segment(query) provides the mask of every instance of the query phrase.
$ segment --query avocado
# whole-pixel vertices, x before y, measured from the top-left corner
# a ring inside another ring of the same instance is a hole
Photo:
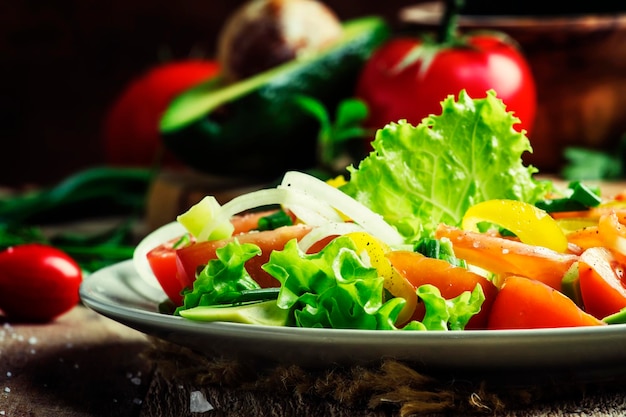
[[[270,301],[247,303],[236,305],[200,306],[184,310],[180,310],[179,314],[183,317],[190,320],[211,322],[220,321],[272,326],[286,326],[289,320],[290,314],[288,309],[283,309],[277,306],[276,300],[268,300]]]
[[[347,21],[342,24],[342,37],[337,43],[320,53],[296,59],[246,79],[226,85],[217,77],[184,93],[173,101],[162,118],[160,128],[165,145],[185,164],[201,172],[241,177],[272,179],[291,169],[308,169],[316,166],[316,151],[319,122],[309,113],[295,104],[295,96],[304,95],[318,100],[332,113],[340,101],[352,96],[360,70],[375,48],[390,37],[390,28],[383,18],[372,16]]]

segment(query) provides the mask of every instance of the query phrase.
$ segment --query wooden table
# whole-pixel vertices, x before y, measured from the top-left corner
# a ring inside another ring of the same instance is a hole
[[[361,394],[351,388],[339,396],[334,393],[339,384],[358,384],[351,380],[341,381],[341,371],[328,370],[317,375],[292,369],[284,370],[266,379],[267,387],[249,383],[232,383],[233,376],[224,371],[219,378],[201,384],[189,370],[190,365],[200,370],[205,363],[192,356],[183,360],[176,346],[170,345],[171,351],[158,350],[148,337],[79,305],[53,322],[40,325],[1,322],[0,335],[0,417],[124,417],[245,416],[262,415],[285,416],[400,416],[401,403],[389,399],[367,404],[353,400]],[[478,386],[457,390],[454,402],[467,412],[468,401],[481,401],[490,408],[501,402],[498,415],[513,417],[562,415],[596,417],[626,415],[626,376],[623,381],[601,386],[569,387],[558,393],[516,392],[513,397],[501,390],[496,398]],[[399,374],[408,381],[414,396],[420,392],[415,383],[421,376],[408,369],[400,369]],[[409,415],[440,415],[415,408]],[[193,398],[200,398],[198,412],[192,412]],[[173,367],[181,371],[175,378],[171,373]],[[437,382],[437,389],[447,386],[448,382]],[[427,387],[429,382],[420,379],[420,384]],[[380,370],[371,370],[368,375],[375,375]],[[381,374],[382,381],[390,378]]]
[[[152,371],[150,363],[140,355],[150,343],[145,335],[105,318],[83,306],[79,306],[49,324],[23,324],[1,321],[0,334],[0,415],[10,417],[35,417],[138,416],[151,381]]]

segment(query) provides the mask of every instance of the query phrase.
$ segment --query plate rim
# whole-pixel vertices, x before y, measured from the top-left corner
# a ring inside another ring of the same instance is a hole
[[[118,316],[129,316],[135,314],[155,322],[173,320],[183,326],[202,327],[208,330],[252,330],[256,332],[263,332],[296,334],[300,333],[307,334],[341,336],[352,336],[356,335],[371,336],[383,334],[393,334],[400,338],[410,338],[419,332],[421,338],[450,339],[500,339],[508,337],[517,338],[527,336],[532,336],[536,338],[553,338],[557,336],[578,337],[590,334],[618,334],[623,333],[626,339],[626,324],[613,324],[605,326],[598,326],[555,328],[488,330],[484,329],[455,331],[418,331],[384,330],[338,329],[272,326],[224,322],[207,322],[195,321],[154,311],[150,311],[120,304],[112,305],[105,302],[103,297],[99,296],[99,292],[94,290],[95,282],[107,274],[123,270],[127,273],[134,269],[133,260],[127,260],[112,265],[95,272],[85,278],[81,284],[79,291],[81,299],[87,306],[97,312],[108,313]],[[139,283],[153,287],[138,274],[133,272],[129,275]],[[167,297],[162,290],[153,288],[149,291],[159,292],[164,301]],[[148,297],[154,302],[159,302],[153,296]],[[121,315],[116,311],[124,311]]]

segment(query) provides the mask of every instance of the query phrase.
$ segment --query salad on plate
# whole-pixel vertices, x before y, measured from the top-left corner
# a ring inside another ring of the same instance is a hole
[[[205,197],[171,223],[152,232],[137,247],[133,261],[140,276],[160,286],[168,298],[162,305],[163,312],[196,321],[223,321],[278,326],[407,331],[449,331],[483,329],[526,329],[606,325],[625,322],[626,292],[622,279],[626,256],[626,193],[605,197],[598,189],[576,181],[566,185],[535,178],[536,168],[524,165],[521,154],[533,151],[525,134],[512,128],[518,120],[491,91],[484,99],[472,99],[463,91],[442,101],[442,114],[428,116],[416,127],[400,119],[377,131],[371,153],[343,176],[326,181],[302,172],[288,171],[277,186],[241,195],[222,205],[212,196]]]

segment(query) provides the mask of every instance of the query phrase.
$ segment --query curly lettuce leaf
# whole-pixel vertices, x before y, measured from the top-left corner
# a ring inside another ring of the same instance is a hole
[[[175,314],[180,314],[180,310],[185,310],[200,306],[210,306],[221,304],[226,297],[231,298],[232,293],[246,290],[259,289],[260,287],[250,276],[245,267],[245,262],[253,257],[261,254],[261,250],[257,245],[250,243],[241,244],[236,239],[223,247],[216,250],[216,259],[211,260],[194,281],[193,290],[189,291],[184,294],[183,306],[176,310]]]
[[[273,251],[268,262],[263,269],[280,281],[281,286],[277,301],[278,307],[294,310],[296,326],[307,327],[366,329],[395,329],[394,324],[406,300],[400,298],[384,299],[385,292],[383,288],[384,278],[380,277],[376,269],[365,265],[357,253],[357,249],[350,238],[343,236],[335,239],[317,254],[306,254],[299,249],[296,240],[289,241],[282,251]]]
[[[374,151],[359,163],[358,167],[349,166],[350,180],[340,189],[384,217],[386,221],[395,226],[408,242],[431,236],[439,222],[458,226],[465,212],[472,204],[491,199],[512,199],[533,203],[544,195],[549,186],[547,182],[540,182],[533,179],[536,168],[524,165],[521,157],[524,152],[533,152],[525,133],[517,132],[512,126],[518,121],[491,90],[484,99],[471,99],[465,91],[461,91],[457,102],[452,95],[442,102],[442,114],[426,117],[417,127],[402,120],[388,125],[378,131],[372,144]]]
[[[443,298],[438,288],[432,285],[429,284],[420,286],[417,290],[418,297],[425,305],[425,315],[422,322],[412,321],[404,327],[404,330],[464,330],[470,319],[481,311],[481,307],[485,299],[484,293],[481,286],[477,284],[473,291],[465,291],[455,298],[449,299]]]

